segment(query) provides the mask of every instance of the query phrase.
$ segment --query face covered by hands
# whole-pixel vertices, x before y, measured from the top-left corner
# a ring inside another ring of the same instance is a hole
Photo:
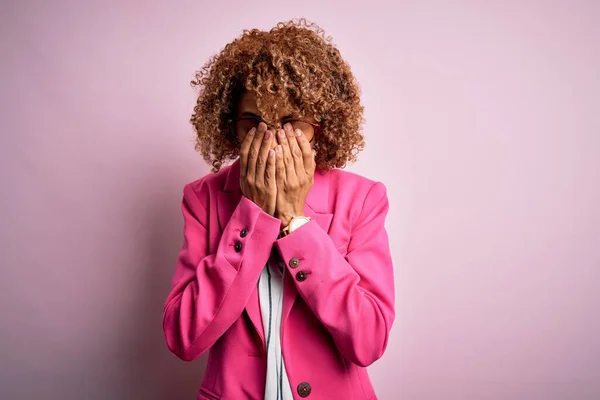
[[[279,124],[284,129],[271,130],[260,116],[254,98],[247,92],[241,97],[234,129],[238,139],[241,143],[240,152],[241,169],[240,174],[240,184],[243,194],[262,208],[265,212],[280,219],[283,227],[287,226],[293,216],[303,215],[305,202],[314,182],[314,174],[316,169],[315,152],[312,148],[311,142],[314,137],[317,125],[312,118],[293,119],[283,110],[278,114],[284,116]]]

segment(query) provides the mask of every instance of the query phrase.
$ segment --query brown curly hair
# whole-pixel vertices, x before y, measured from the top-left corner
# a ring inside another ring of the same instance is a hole
[[[239,155],[239,144],[231,127],[239,100],[244,91],[251,92],[264,119],[273,120],[279,107],[285,107],[291,111],[293,116],[313,116],[320,126],[312,144],[316,152],[316,163],[318,169],[344,168],[347,163],[356,161],[357,155],[364,147],[364,138],[361,131],[364,120],[359,88],[348,64],[343,60],[339,51],[316,24],[301,19],[279,23],[268,32],[256,29],[244,30],[241,36],[225,46],[221,52],[213,57],[197,72],[190,85],[199,87],[199,94],[190,120],[196,133],[196,148],[213,168],[213,172],[219,171],[224,161],[236,159]]]

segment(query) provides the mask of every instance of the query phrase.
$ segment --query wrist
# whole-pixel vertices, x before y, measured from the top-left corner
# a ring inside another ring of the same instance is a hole
[[[289,225],[293,217],[297,216],[301,216],[304,215],[304,211],[284,211],[282,212],[278,212],[278,213],[277,217],[282,221],[281,227],[283,228]]]
[[[288,225],[282,228],[280,234],[281,237],[285,236],[289,234],[304,225],[310,221],[311,221],[311,217],[310,217],[303,215],[295,215],[291,220]]]
[[[286,228],[290,224],[292,217],[293,216],[286,216],[288,217],[280,216],[279,218],[281,221],[281,225],[280,229]]]

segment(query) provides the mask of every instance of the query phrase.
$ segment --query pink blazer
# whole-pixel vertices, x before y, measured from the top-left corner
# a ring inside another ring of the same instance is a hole
[[[163,327],[168,348],[183,360],[192,361],[210,349],[207,367],[196,399],[263,400],[266,375],[265,338],[256,283],[275,246],[286,263],[281,335],[282,352],[295,399],[377,399],[365,368],[384,355],[394,317],[394,279],[388,237],[384,224],[389,205],[385,186],[353,173],[337,169],[316,173],[313,186],[306,201],[305,214],[313,219],[286,237],[278,239],[280,221],[264,212],[241,193],[239,182],[240,160],[185,186],[182,207],[184,222],[184,241],[178,257],[170,292],[163,309]]]

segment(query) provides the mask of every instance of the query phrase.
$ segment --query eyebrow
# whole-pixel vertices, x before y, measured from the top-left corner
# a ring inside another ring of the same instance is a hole
[[[263,118],[259,115],[255,113],[247,111],[244,112],[240,115],[243,116],[248,116],[255,117],[261,119]],[[281,120],[292,119],[294,116],[291,114],[289,114],[281,118]]]
[[[241,114],[241,116],[250,116],[254,117],[261,118],[260,116],[254,113],[246,111]]]

